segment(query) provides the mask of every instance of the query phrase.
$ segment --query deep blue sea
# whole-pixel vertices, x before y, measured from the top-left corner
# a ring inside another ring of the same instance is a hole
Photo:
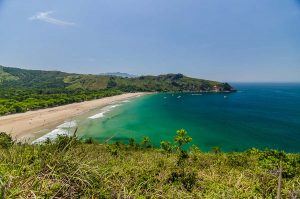
[[[231,83],[238,91],[234,93],[172,93],[156,94],[144,96],[126,103],[122,103],[111,111],[107,112],[97,119],[82,119],[79,134],[83,137],[92,137],[100,141],[103,141],[112,137],[111,141],[122,141],[126,142],[130,137],[139,140],[144,136],[149,136],[154,144],[158,145],[161,140],[167,140],[172,141],[177,129],[185,128],[193,139],[193,143],[200,147],[204,151],[208,151],[215,146],[219,146],[224,151],[240,151],[255,147],[262,149],[269,148],[284,150],[290,152],[300,152],[300,84],[280,83]]]

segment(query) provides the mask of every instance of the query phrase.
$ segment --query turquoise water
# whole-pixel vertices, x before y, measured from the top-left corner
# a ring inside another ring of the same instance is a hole
[[[177,129],[183,128],[187,130],[189,135],[193,137],[193,144],[197,145],[204,151],[208,151],[214,146],[220,146],[223,151],[240,151],[253,147],[262,148],[272,148],[279,149],[291,152],[300,152],[300,84],[232,84],[239,90],[236,93],[224,94],[209,93],[205,94],[178,93],[172,94],[156,94],[144,96],[129,102],[124,102],[119,106],[108,112],[104,113],[104,117],[96,119],[83,119],[79,126],[79,134],[83,137],[92,137],[100,141],[104,141],[110,138],[111,141],[122,141],[126,142],[129,138],[134,138],[139,140],[144,136],[149,136],[154,144],[158,145],[161,140],[172,140]]]

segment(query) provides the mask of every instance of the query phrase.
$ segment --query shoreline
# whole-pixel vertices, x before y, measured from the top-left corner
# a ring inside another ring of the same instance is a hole
[[[112,103],[128,99],[134,98],[145,95],[150,93],[142,92],[136,93],[127,93],[119,95],[88,101],[78,103],[74,103],[66,105],[50,108],[43,109],[21,113],[4,116],[0,117],[0,132],[4,132],[9,134],[15,139],[19,141],[24,141],[35,138],[40,135],[42,131],[53,128],[62,123],[74,117],[85,113],[94,109],[103,107],[108,105]]]

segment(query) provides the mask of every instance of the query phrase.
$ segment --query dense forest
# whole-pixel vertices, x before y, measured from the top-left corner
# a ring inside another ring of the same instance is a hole
[[[124,92],[136,92],[140,91],[161,92],[230,92],[235,90],[229,84],[206,80],[191,78],[185,76],[181,74],[171,74],[155,76],[143,76],[130,78],[110,75],[90,75],[74,74],[57,71],[27,70],[16,68],[6,67],[0,66],[0,115],[23,112],[37,109],[57,106],[76,102],[80,102],[120,94]]]
[[[78,102],[116,95],[122,93],[121,91],[112,89],[106,89],[97,91],[83,90],[82,89],[78,90],[56,89],[50,89],[46,90],[38,89],[15,89],[9,88],[5,89],[1,88],[0,91],[0,115],[25,112],[29,110],[34,110],[44,108],[58,106]]]
[[[10,136],[4,133],[0,133],[0,198],[276,198],[300,198],[300,155],[273,150],[264,150],[250,149],[244,152],[223,153],[220,148],[214,147],[211,152],[202,152],[200,148],[194,146],[188,147],[192,139],[183,128],[176,133],[173,142],[162,141],[160,148],[153,148],[150,138],[144,137],[140,142],[130,138],[126,143],[117,142],[109,144],[99,144],[91,139],[79,140],[75,136],[69,137],[60,136],[55,140],[36,145],[14,143]]]

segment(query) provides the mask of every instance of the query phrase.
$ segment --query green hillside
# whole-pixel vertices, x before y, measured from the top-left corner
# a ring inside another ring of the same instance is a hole
[[[156,76],[145,76],[130,78],[115,76],[73,74],[56,71],[28,70],[0,66],[0,115],[24,112],[37,109],[57,106],[77,102],[96,99],[109,96],[116,95],[126,92],[151,91],[166,92],[196,92],[211,91],[218,92],[222,91],[229,92],[234,90],[229,84],[186,77],[180,74],[171,74]]]
[[[231,85],[214,81],[205,80],[187,77],[181,74],[171,74],[155,76],[144,76],[129,78],[116,76],[92,75],[73,74],[56,71],[26,70],[17,68],[1,67],[0,80],[2,86],[10,87],[31,88],[63,88],[72,90],[73,89],[86,89],[93,90],[108,89],[112,88],[128,92],[141,91],[186,91],[190,92],[211,91],[215,90],[218,91],[232,91]]]
[[[4,72],[4,67],[2,66],[0,66],[0,84],[4,82],[15,81],[17,81],[19,78],[15,76],[12,75],[12,74],[5,72],[6,70]]]
[[[138,143],[131,139],[128,143],[101,144],[95,143],[91,140],[80,141],[73,137],[60,137],[56,140],[39,145],[14,144],[6,134],[0,134],[0,198],[141,198],[276,198],[278,189],[278,177],[282,176],[279,194],[282,198],[300,198],[300,154],[289,154],[274,150],[260,151],[254,148],[244,152],[223,153],[216,147],[211,153],[205,153],[195,146],[186,151],[184,145],[191,140],[183,130],[177,132],[173,143],[161,142],[161,148],[152,148],[150,139],[145,138]]]
[[[67,86],[64,82],[64,78],[69,74],[63,72],[55,71],[30,70],[21,69],[17,68],[5,67],[2,66],[2,71],[11,76],[16,77],[13,79],[4,79],[0,76],[0,82],[2,82],[1,87],[5,87],[3,86],[14,88],[18,87],[19,88],[24,88],[28,89],[37,88],[63,88]]]

